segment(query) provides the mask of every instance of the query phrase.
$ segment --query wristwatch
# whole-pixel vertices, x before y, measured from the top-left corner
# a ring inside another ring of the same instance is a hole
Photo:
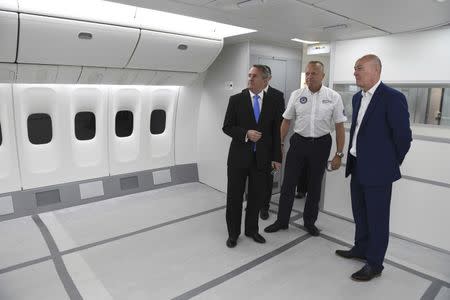
[[[339,158],[343,158],[344,157],[344,153],[342,152],[336,152],[336,156],[341,157]]]

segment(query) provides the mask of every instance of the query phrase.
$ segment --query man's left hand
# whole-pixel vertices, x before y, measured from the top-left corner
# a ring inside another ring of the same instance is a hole
[[[331,162],[331,168],[332,170],[336,170],[340,168],[341,164],[341,158],[336,155],[335,155],[332,161]]]
[[[276,170],[277,171],[279,171],[281,168],[281,163],[273,161],[272,164],[272,168]]]

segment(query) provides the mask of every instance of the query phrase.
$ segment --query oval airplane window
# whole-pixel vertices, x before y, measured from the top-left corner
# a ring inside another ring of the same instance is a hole
[[[116,136],[121,137],[126,137],[131,135],[133,131],[133,114],[132,112],[127,110],[122,110],[124,111],[118,111],[116,115],[115,122],[115,128]]]
[[[30,114],[27,120],[27,125],[29,141],[33,144],[39,145],[40,144],[45,144],[49,143],[52,139],[52,122],[51,118],[48,114],[42,113],[38,113],[34,114]]]
[[[96,133],[96,119],[94,113],[84,111],[86,112],[78,112],[75,117],[75,135],[78,140],[90,140],[94,138]]]
[[[163,110],[155,110],[151,112],[150,125],[150,132],[154,135],[161,134],[165,131],[166,123],[166,112]]]

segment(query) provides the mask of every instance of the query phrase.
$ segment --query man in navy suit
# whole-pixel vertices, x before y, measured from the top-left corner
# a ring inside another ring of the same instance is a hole
[[[245,220],[245,235],[252,238],[256,242],[265,244],[265,239],[258,232],[258,216],[267,188],[268,177],[272,169],[279,170],[281,166],[280,111],[278,100],[263,91],[268,83],[269,73],[267,68],[263,65],[254,65],[250,70],[248,76],[248,88],[237,94],[230,97],[223,125],[223,132],[232,138],[227,161],[227,195],[226,218],[228,232],[227,247],[232,248],[236,246],[241,230],[242,206],[246,181],[248,177],[248,197]]]
[[[353,113],[346,170],[346,177],[351,174],[351,193],[353,217],[356,225],[354,246],[349,250],[336,250],[336,254],[345,258],[353,258],[366,260],[365,267],[350,276],[357,281],[368,281],[381,275],[383,268],[383,263],[389,240],[389,224],[392,183],[401,178],[400,167],[409,149],[412,140],[407,103],[405,96],[398,91],[387,86],[380,80],[382,66],[380,60],[376,55],[370,54],[364,56],[356,61],[354,71],[356,83],[362,90],[352,97]]]

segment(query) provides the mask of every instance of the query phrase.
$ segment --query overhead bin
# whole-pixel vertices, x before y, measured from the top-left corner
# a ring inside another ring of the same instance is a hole
[[[20,35],[17,62],[22,63],[67,65],[82,66],[111,67],[121,68],[125,66],[130,58],[135,47],[139,36],[139,29],[78,21],[31,15],[27,14],[20,14]]]
[[[29,14],[63,18],[84,21],[125,26],[130,27],[136,27],[134,18],[136,13],[136,7],[132,6],[108,1],[78,0],[74,1],[60,0],[19,0],[19,12]]]
[[[0,10],[12,11],[16,12],[18,9],[18,1],[16,0],[1,0],[0,3]]]
[[[18,19],[18,14],[14,12],[0,11],[0,62],[4,62],[9,63],[15,62],[16,57],[17,43]]]
[[[206,70],[220,53],[223,45],[223,41],[214,40],[153,31],[145,30],[141,30],[141,37],[134,53],[126,68],[131,68],[170,71],[193,72],[202,72]]]

